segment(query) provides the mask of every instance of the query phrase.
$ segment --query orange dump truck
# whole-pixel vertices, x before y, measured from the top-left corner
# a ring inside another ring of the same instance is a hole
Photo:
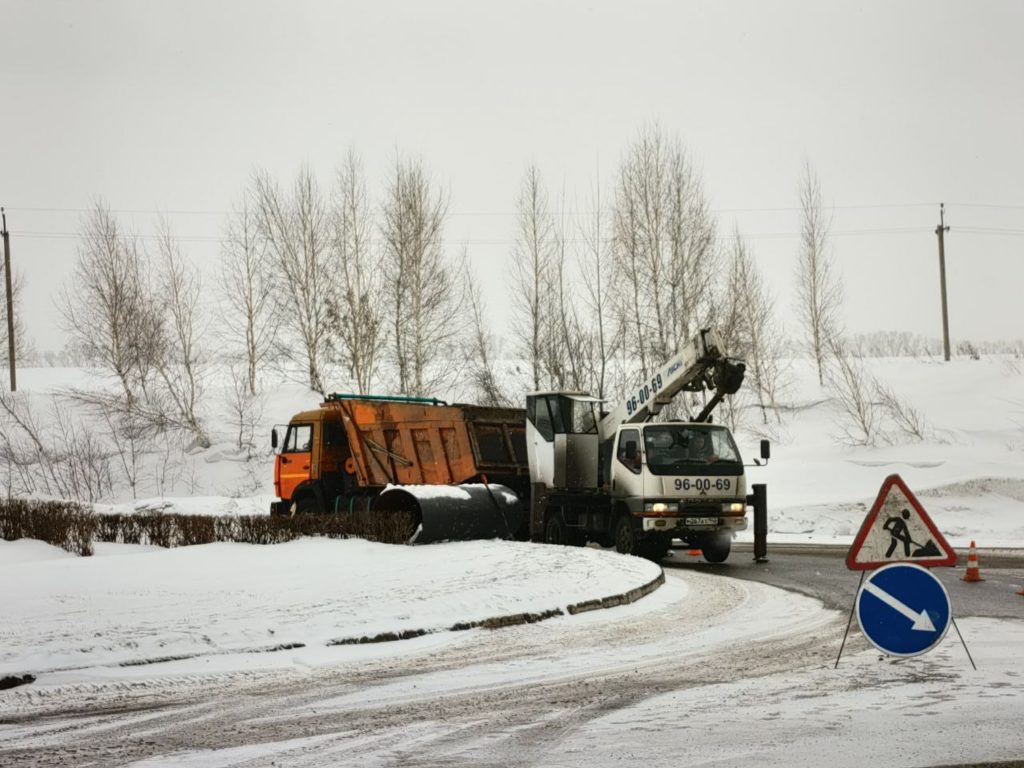
[[[518,497],[527,498],[529,478],[525,440],[525,410],[452,404],[425,398],[365,396],[332,394],[317,409],[296,414],[284,430],[283,440],[275,427],[271,441],[278,451],[275,462],[275,494],[282,500],[271,505],[271,514],[286,514],[352,511],[357,508],[406,509],[419,513],[420,529],[415,540],[423,542],[457,538],[526,537]]]

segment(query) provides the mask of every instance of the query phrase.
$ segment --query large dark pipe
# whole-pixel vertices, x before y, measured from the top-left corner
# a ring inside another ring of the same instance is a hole
[[[410,511],[417,515],[420,525],[409,543],[431,543],[449,540],[512,539],[521,523],[521,508],[518,496],[506,486],[493,484],[487,485],[410,485],[389,487],[374,502],[374,510],[384,513],[391,511]]]

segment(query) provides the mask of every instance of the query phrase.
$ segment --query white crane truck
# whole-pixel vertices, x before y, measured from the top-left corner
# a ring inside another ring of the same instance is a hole
[[[601,401],[585,393],[561,391],[528,394],[526,437],[530,478],[530,529],[533,539],[542,530],[544,542],[581,545],[589,541],[656,560],[664,556],[676,538],[700,550],[708,562],[722,562],[728,557],[735,532],[746,529],[748,500],[743,461],[728,428],[710,423],[711,412],[724,396],[735,393],[743,381],[745,363],[725,356],[716,333],[705,329],[612,411],[602,415]],[[686,421],[650,421],[683,391],[713,393],[697,415]],[[767,461],[770,451],[768,441],[761,441],[761,459]]]

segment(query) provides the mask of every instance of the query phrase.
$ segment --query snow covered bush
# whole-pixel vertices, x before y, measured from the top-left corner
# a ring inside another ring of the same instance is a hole
[[[839,424],[841,431],[839,439],[847,444],[865,446],[875,445],[879,436],[880,424],[878,409],[872,397],[877,384],[859,362],[848,355],[841,341],[834,339],[830,341],[831,358],[825,376],[826,385],[839,407],[842,418]]]
[[[92,501],[100,499],[113,488],[110,449],[69,409],[63,406],[56,397],[50,399],[48,413],[39,414],[27,394],[0,390],[0,475],[8,496],[37,495]]]
[[[905,400],[901,398],[890,388],[875,379],[874,384],[875,394],[887,418],[889,424],[896,428],[902,435],[918,442],[924,441],[927,435],[928,427],[923,415],[920,411]]]

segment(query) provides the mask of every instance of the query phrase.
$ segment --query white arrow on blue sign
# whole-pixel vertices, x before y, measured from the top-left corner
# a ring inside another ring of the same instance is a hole
[[[942,583],[927,569],[911,563],[895,563],[875,570],[865,580],[856,598],[856,611],[859,624],[865,636],[877,648],[887,654],[904,657],[920,655],[930,650],[942,640],[948,629],[952,617],[948,593]]]

